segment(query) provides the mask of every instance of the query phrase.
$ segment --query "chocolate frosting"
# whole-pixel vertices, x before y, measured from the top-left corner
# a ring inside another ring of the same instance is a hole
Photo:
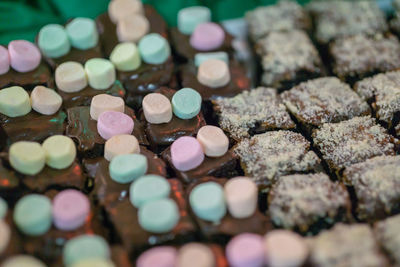
[[[0,76],[0,88],[17,85],[22,87],[27,90],[31,90],[38,85],[43,85],[49,87],[51,87],[53,84],[52,76],[49,67],[42,61],[39,66],[35,70],[28,72],[24,73],[18,72],[11,68],[8,72]]]
[[[111,247],[111,258],[115,266],[122,267],[133,267],[133,266],[129,257],[129,255],[127,251],[123,246],[119,245],[115,245]]]

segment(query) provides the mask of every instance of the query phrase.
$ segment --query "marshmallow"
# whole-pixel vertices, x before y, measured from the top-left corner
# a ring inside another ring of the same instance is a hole
[[[96,46],[99,38],[95,22],[91,19],[87,18],[76,18],[69,22],[66,26],[66,31],[72,46],[78,49],[82,50],[86,50],[92,48]]]
[[[123,155],[118,155],[114,157],[111,161],[109,165],[109,170],[110,176],[112,180],[118,183],[124,184],[129,183],[144,175],[147,172],[148,166],[147,158],[141,154],[121,154]]]
[[[148,123],[156,124],[167,123],[171,121],[172,117],[172,107],[169,99],[165,96],[159,93],[150,93],[143,98],[142,104],[144,115]]]
[[[47,57],[54,58],[58,58],[67,54],[70,50],[70,43],[67,32],[63,26],[56,24],[48,24],[41,29],[38,36],[38,45],[43,54]]]
[[[266,258],[267,265],[273,267],[278,267],[282,266],[295,267],[302,266],[306,260],[309,252],[308,247],[304,239],[299,235],[293,232],[286,230],[274,230],[266,234],[264,241],[264,247],[267,253]]]
[[[143,15],[137,14],[138,15],[133,15],[125,17],[118,21],[116,30],[118,38],[120,42],[137,42],[150,31],[150,24],[147,18]]]
[[[177,259],[176,267],[184,267],[188,266],[195,267],[212,267],[216,265],[215,257],[211,249],[205,245],[200,243],[188,243],[179,249]]]
[[[175,265],[177,253],[175,248],[171,246],[159,246],[147,250],[138,257],[136,264],[137,267],[175,267]]]
[[[122,134],[124,135],[117,135],[112,137],[105,142],[104,153],[104,158],[109,161],[111,161],[114,157],[118,155],[129,154],[140,153],[140,147],[138,141],[136,137],[132,135]]]
[[[97,120],[101,113],[105,112],[106,111],[115,111],[122,112],[122,114],[125,110],[125,105],[124,100],[120,97],[118,97],[106,94],[100,94],[95,96],[94,96],[91,101],[90,110],[90,115],[93,120]]]
[[[27,267],[46,267],[46,264],[32,256],[28,255],[15,255],[17,256],[12,256],[8,258],[3,262],[2,267],[22,267],[20,266]]]
[[[171,160],[174,167],[180,171],[188,171],[196,168],[201,165],[204,159],[204,153],[200,144],[194,137],[187,136],[183,136],[174,141],[171,147]]]
[[[85,71],[82,65],[78,62],[68,61],[70,62],[65,62],[61,64],[56,68],[55,73],[55,81],[58,89],[62,91],[67,93],[71,93],[80,91],[86,87],[88,83]]]
[[[0,219],[0,254],[2,254],[8,246],[11,236],[11,231],[9,226],[4,220]]]
[[[189,88],[184,88],[179,90],[174,94],[171,102],[172,104],[173,112],[178,118],[183,119],[191,119],[198,115],[201,109],[202,100],[201,96],[198,92],[193,89]]]
[[[52,222],[52,207],[51,200],[47,197],[43,195],[35,194],[28,194],[18,200],[14,209],[13,218],[15,223],[20,231],[27,235],[33,236],[37,236],[41,235],[45,233],[50,229]]]
[[[229,63],[229,57],[227,53],[225,52],[209,52],[207,53],[196,53],[194,58],[195,66],[198,67],[205,61],[209,60],[210,59],[215,59],[223,61],[228,65]]]
[[[192,34],[196,27],[200,24],[208,22],[211,20],[211,12],[209,8],[202,6],[191,6],[193,7],[189,7],[181,9],[178,13],[177,19],[178,21],[178,28],[181,33],[186,34]]]
[[[119,0],[117,1],[110,1],[108,8],[108,14],[112,22],[116,23],[122,19],[128,16],[130,16],[136,14],[142,14],[143,12],[143,6],[140,0]]]
[[[203,220],[210,221],[215,223],[219,223],[226,213],[226,209],[223,189],[221,185],[215,182],[205,182],[194,187],[190,194],[189,199],[190,204],[192,209],[196,216]]]
[[[28,94],[22,87],[18,86],[14,86],[6,88],[0,90],[0,113],[1,113],[9,117],[16,117],[23,116],[27,114],[31,111],[31,106],[30,99]]]
[[[170,184],[168,183],[167,179],[161,176],[155,175],[149,174],[151,175],[146,175],[141,177],[131,184],[130,189],[130,201],[134,206],[139,208],[145,204],[145,203],[164,198],[168,198],[171,190]]]
[[[107,140],[114,136],[124,134],[131,134],[134,127],[134,123],[131,117],[121,112],[111,111],[106,111],[99,116],[97,124],[97,128],[99,135],[103,138]]]
[[[36,175],[42,170],[45,165],[46,159],[46,155],[45,151],[39,143],[26,141],[21,141],[14,143],[10,146],[9,153],[9,160],[12,167],[19,172],[23,174],[30,175]]]
[[[219,157],[224,155],[228,151],[229,145],[229,139],[225,134],[219,127],[207,125],[200,128],[198,132],[196,137],[198,141],[201,145],[206,156],[211,157]]]
[[[77,190],[73,189],[70,189],[59,192],[55,197],[53,201],[52,211],[54,224],[57,228],[61,230],[68,231],[74,230],[80,227],[85,224],[85,221],[90,212],[90,204],[88,199],[86,195]]]
[[[0,197],[0,220],[4,218],[6,216],[8,209],[8,205],[6,201],[4,199]]]
[[[117,70],[122,71],[133,71],[140,67],[141,63],[141,60],[139,51],[137,47],[134,43],[126,42],[125,43],[121,43],[115,46],[110,56],[110,60],[114,65]]]
[[[74,141],[70,137],[62,135],[54,135],[49,137],[43,142],[42,146],[45,151],[46,155],[46,164],[52,168],[57,169],[63,169],[68,168],[72,164],[75,159],[76,155],[76,149]]]
[[[163,64],[169,57],[171,53],[169,44],[165,38],[160,35],[156,33],[150,33],[141,39],[138,45],[141,57],[145,63],[152,64]]]
[[[93,89],[104,90],[108,88],[115,82],[116,78],[116,73],[114,65],[110,61],[106,59],[100,58],[93,58],[88,60],[85,64],[85,72],[86,72],[89,84]]]
[[[9,57],[10,59],[10,64],[13,69],[19,72],[28,72],[33,70],[37,68],[41,61],[41,55],[39,50],[33,43],[23,40],[16,40],[10,42],[8,46]]]
[[[176,226],[179,221],[180,216],[179,211],[177,205],[173,200],[166,198],[148,202],[141,206],[138,212],[138,220],[141,227],[145,230],[152,233],[166,233],[171,231]]]
[[[43,86],[36,86],[31,93],[30,99],[31,99],[32,108],[37,112],[44,115],[51,115],[56,113],[60,108],[62,104],[62,98],[57,92],[52,89],[47,88]]]
[[[202,84],[209,87],[214,88],[222,87],[226,85],[230,82],[230,73],[228,65],[223,61],[215,59],[210,59],[201,63],[198,69],[197,76],[198,81]]]
[[[192,47],[198,50],[203,51],[209,51],[217,49],[221,47],[224,42],[225,38],[225,33],[220,25],[210,22],[206,22],[208,23],[203,23],[198,25],[193,32],[190,38],[190,43]]]
[[[256,234],[249,233],[245,233],[236,236],[230,240],[226,247],[226,256],[228,260],[230,266],[235,267],[245,267],[249,266],[256,267],[263,267],[264,265],[265,251],[264,253],[263,238]],[[285,264],[281,266],[286,266]]]
[[[10,59],[8,51],[5,47],[1,46],[0,47],[0,75],[4,74],[8,72],[10,68]]]
[[[250,217],[256,211],[258,198],[258,189],[256,185],[252,179],[245,177],[238,177],[231,179],[226,183],[224,187],[226,203],[227,203],[228,209],[232,217],[240,219]]]

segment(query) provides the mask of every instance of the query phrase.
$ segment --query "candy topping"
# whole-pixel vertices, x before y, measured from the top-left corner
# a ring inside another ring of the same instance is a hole
[[[113,111],[124,112],[125,110],[125,105],[124,100],[120,97],[113,96],[106,94],[100,94],[93,97],[91,102],[90,109],[90,113],[91,117],[93,120],[97,120],[101,113],[105,112],[106,111]]]
[[[130,200],[132,204],[136,207],[141,207],[148,202],[164,198],[168,198],[170,193],[171,189],[170,185],[166,179],[166,178],[156,175],[145,175],[136,180],[130,187]]]
[[[175,168],[181,171],[187,171],[195,168],[199,166],[203,162],[204,158],[204,153],[202,148],[199,142],[193,137],[187,136],[183,136],[174,141],[171,147],[171,154],[172,162]]]
[[[256,267],[260,267],[264,266],[265,252],[264,254],[263,238],[256,234],[249,233],[245,233],[236,236],[232,239],[231,239],[226,248],[226,255],[230,266],[235,267],[245,267],[249,266]],[[281,266],[287,266],[286,264]]]
[[[110,56],[110,60],[114,65],[117,70],[122,71],[133,71],[138,68],[141,64],[141,60],[139,51],[137,47],[134,43],[126,42],[125,43],[121,43],[115,46]]]
[[[209,22],[203,23],[198,25],[193,32],[190,39],[190,43],[192,47],[198,50],[203,51],[209,51],[220,48],[223,43],[225,39],[225,33],[219,24]]]
[[[209,8],[202,6],[191,6],[193,7],[189,7],[181,9],[178,13],[178,28],[181,33],[186,34],[192,34],[196,27],[200,24],[208,22],[211,20],[211,12]]]
[[[20,141],[11,145],[9,151],[9,160],[12,167],[19,172],[23,174],[30,175],[36,175],[42,170],[45,165],[46,159],[46,152],[39,143],[33,142],[24,141]]]
[[[18,86],[14,86],[6,88],[0,90],[0,113],[1,113],[9,117],[16,117],[23,116],[27,114],[31,111],[31,106],[30,99],[28,94],[22,87]]]
[[[219,157],[224,155],[228,151],[229,143],[229,139],[219,127],[207,125],[199,129],[196,137],[198,141],[201,145],[206,156],[211,157]]]
[[[85,64],[85,70],[88,80],[89,84],[93,89],[102,90],[109,88],[116,80],[116,73],[114,65],[110,61],[106,59],[100,58],[93,58],[88,60]]]
[[[197,53],[194,58],[195,66],[198,67],[205,61],[209,60],[210,59],[215,59],[223,61],[227,64],[229,64],[229,57],[227,53],[225,52],[209,52],[207,53]]]
[[[213,88],[223,87],[229,83],[231,78],[229,68],[227,64],[223,61],[216,59],[209,59],[200,64],[197,74],[197,78],[200,83],[206,86]]]
[[[230,179],[225,185],[224,188],[225,193],[225,197],[229,212],[235,218],[245,218],[249,217],[254,214],[257,208],[258,193],[258,189],[256,184],[251,178],[243,177],[238,177]]]
[[[165,38],[160,35],[156,33],[152,33],[145,36],[140,40],[139,45],[139,50],[143,61],[149,64],[161,64],[165,62],[169,57],[171,53],[169,44]]]
[[[195,267],[207,267],[216,266],[215,257],[211,249],[205,245],[200,243],[190,243],[185,245],[179,249],[178,254],[176,266],[179,267],[184,267],[188,266]]]
[[[136,137],[132,135],[124,134],[122,135],[117,135],[112,137],[106,141],[104,151],[104,157],[109,161],[111,161],[115,156],[125,154],[129,154],[140,153],[140,149],[138,141]]]
[[[172,104],[173,112],[178,118],[183,119],[189,119],[193,118],[198,115],[201,109],[202,100],[201,96],[198,92],[193,89],[189,88],[183,88],[178,91],[174,94],[171,102]]]
[[[118,1],[110,1],[108,8],[108,14],[111,20],[115,23],[126,17],[131,16],[137,14],[143,13],[143,7],[141,1],[137,0],[120,0]]]
[[[177,205],[173,200],[166,198],[148,202],[141,206],[138,212],[138,218],[140,226],[145,230],[154,233],[166,233],[172,230],[176,225],[179,221],[180,216],[179,211]]]
[[[144,36],[149,32],[150,26],[148,19],[145,16],[138,14],[134,15],[128,16],[120,20],[117,24],[117,30],[116,28],[118,38],[120,42],[137,42]]]
[[[66,26],[66,31],[72,46],[78,49],[82,50],[86,50],[92,48],[96,46],[98,42],[98,34],[95,22],[91,19],[87,18],[76,18],[69,22]]]
[[[148,250],[141,254],[139,258],[137,259],[136,266],[139,267],[155,267],[153,266],[162,267],[175,267],[175,265],[177,253],[175,248],[171,246],[158,246],[160,247],[155,247]]]
[[[159,93],[150,93],[143,98],[142,104],[144,115],[146,119],[149,123],[156,124],[167,123],[171,121],[172,117],[172,108],[171,103],[167,97]]]
[[[76,62],[68,61],[70,62],[65,62],[61,64],[56,68],[55,73],[55,81],[58,89],[64,92],[70,93],[74,92],[78,92],[86,87],[88,83],[85,71],[81,63]]]
[[[111,111],[105,111],[98,117],[97,128],[99,134],[103,138],[107,140],[116,135],[127,134],[131,134],[134,127],[134,123],[131,117],[121,112]]]
[[[10,64],[13,69],[19,72],[28,72],[33,70],[37,68],[41,61],[41,55],[39,50],[33,43],[23,40],[16,40],[10,42],[8,46],[9,57],[10,59]]]
[[[0,75],[4,74],[8,72],[10,68],[10,59],[8,51],[5,47],[1,46],[0,47]]]
[[[90,259],[110,259],[110,250],[108,245],[106,241],[102,237],[95,235],[85,235],[81,235],[71,239],[64,245],[63,252],[63,261],[66,266],[69,266],[77,263],[83,260]]]
[[[75,159],[76,155],[76,149],[74,141],[70,137],[62,135],[56,135],[49,137],[43,142],[42,146],[45,151],[46,155],[46,164],[51,167],[57,169],[63,169],[68,168],[72,164]]]
[[[43,54],[47,57],[54,58],[58,58],[67,54],[70,50],[70,43],[67,32],[63,26],[56,24],[48,24],[41,29],[38,36],[38,45]]]
[[[140,154],[125,154],[121,155],[114,156],[109,165],[110,176],[112,180],[118,183],[124,184],[129,183],[142,176],[147,172],[148,166],[147,158]]]
[[[62,99],[61,97],[55,90],[47,88],[43,86],[36,86],[31,93],[30,99],[31,99],[32,108],[37,112],[44,115],[51,115],[56,113],[60,108],[62,104]]]
[[[7,247],[9,243],[11,236],[11,231],[9,226],[5,221],[1,219],[0,222],[0,253],[4,253],[3,252]]]

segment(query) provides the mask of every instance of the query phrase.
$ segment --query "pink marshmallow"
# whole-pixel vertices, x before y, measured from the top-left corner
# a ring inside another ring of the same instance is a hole
[[[13,69],[19,72],[28,72],[33,70],[38,67],[41,61],[41,55],[39,50],[33,43],[23,40],[16,40],[9,43],[8,48],[10,60],[10,64]]]
[[[249,233],[246,233],[235,236],[233,239],[231,239],[226,248],[226,256],[231,267],[245,267],[249,266],[256,267],[260,267],[264,266],[264,261],[265,257],[264,253],[263,239],[260,235]]]
[[[199,24],[195,29],[191,36],[190,41],[191,46],[196,49],[202,51],[207,51],[214,50],[218,48],[223,44],[225,37],[225,33],[221,27],[221,26],[215,23],[209,22],[207,23]]]
[[[8,50],[5,47],[1,46],[0,47],[0,75],[4,74],[8,72],[10,68],[10,62]]]
[[[204,158],[204,153],[202,149],[201,145],[196,138],[188,136],[183,136],[174,141],[171,147],[171,154],[172,162],[176,169],[183,171],[187,171],[195,168],[199,166],[203,162]]]
[[[100,114],[98,118],[97,125],[97,130],[101,137],[107,140],[116,135],[127,134],[131,134],[134,127],[134,123],[131,117],[121,112],[113,111],[107,111]]]
[[[88,198],[84,194],[79,191],[72,189],[68,189],[70,190],[65,190],[57,194],[53,201],[52,211],[53,215],[53,220],[55,225],[58,229],[67,231],[74,230],[78,228],[84,224],[86,219],[90,212],[90,206]]]
[[[141,254],[137,260],[136,265],[138,267],[155,267],[153,266],[162,267],[174,267],[176,262],[177,254],[177,252],[175,248],[168,246],[159,246],[161,247],[156,247],[148,250]]]

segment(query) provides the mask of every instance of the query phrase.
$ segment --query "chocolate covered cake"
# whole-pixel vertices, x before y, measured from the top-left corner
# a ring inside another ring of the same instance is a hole
[[[378,222],[375,226],[375,234],[380,244],[388,255],[394,265],[399,264],[400,260],[398,252],[400,248],[399,249],[400,243],[400,236],[398,232],[398,226],[400,222],[400,214],[389,218],[385,220]]]

